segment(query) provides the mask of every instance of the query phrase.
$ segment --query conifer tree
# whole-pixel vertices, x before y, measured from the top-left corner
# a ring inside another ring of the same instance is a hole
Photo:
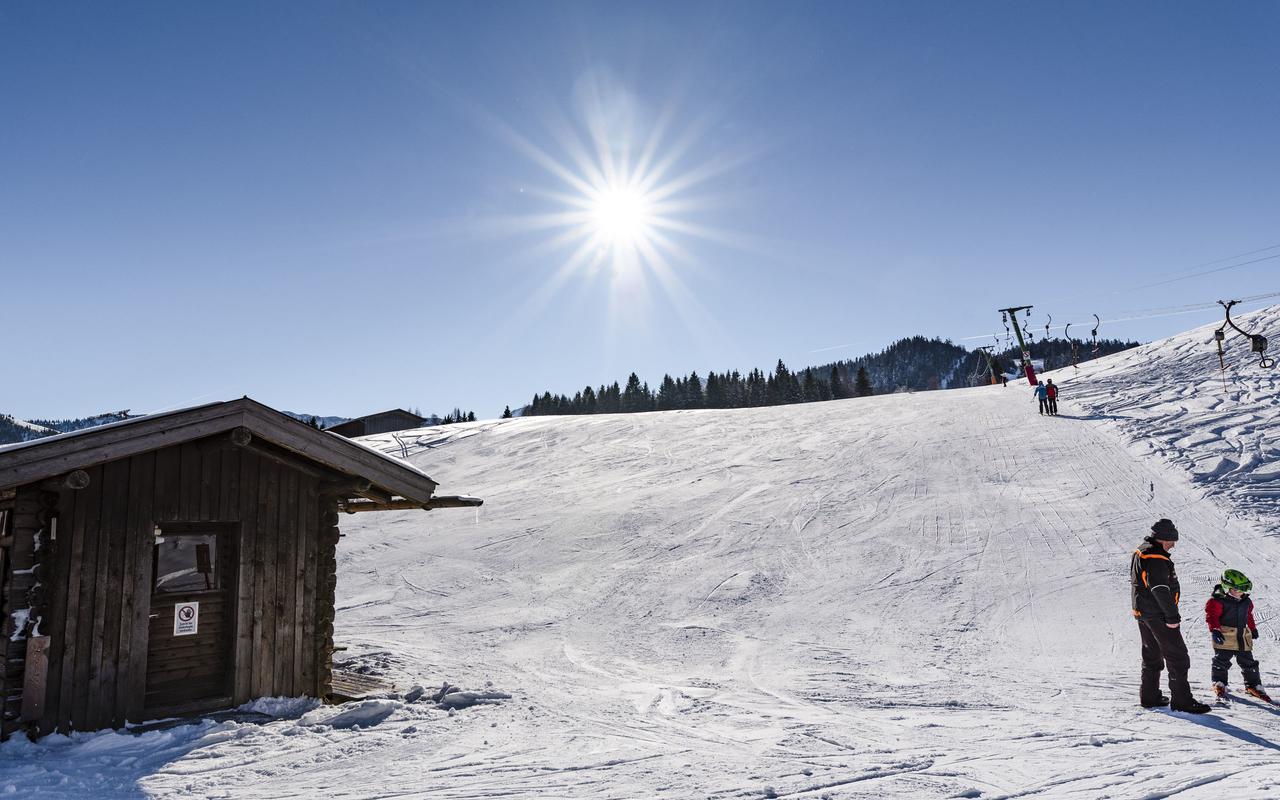
[[[656,408],[659,410],[671,410],[677,408],[677,387],[675,382],[669,374],[664,374],[663,378],[658,390],[656,401]]]
[[[504,411],[501,416],[501,418],[506,419],[514,418],[509,405],[504,407]]]
[[[855,380],[854,395],[857,397],[862,397],[871,396],[874,392],[865,368],[861,366],[858,369]]]
[[[833,365],[831,369],[829,384],[830,399],[844,399],[846,396],[840,375],[838,366]]]
[[[713,371],[709,371],[706,379],[705,392],[706,397],[705,404],[706,408],[723,408],[727,407],[724,388],[724,379]]]
[[[691,373],[686,382],[686,399],[685,408],[701,408],[705,407],[705,400],[703,386],[702,382],[696,371]]]
[[[812,369],[805,369],[802,384],[802,394],[803,402],[816,402],[821,399],[818,383],[814,377]]]

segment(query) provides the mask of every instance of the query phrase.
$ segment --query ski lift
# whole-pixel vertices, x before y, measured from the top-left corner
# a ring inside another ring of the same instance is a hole
[[[1045,326],[1045,336],[1046,342],[1050,337],[1050,328],[1052,320],[1052,314],[1048,314],[1048,320]]]
[[[1225,308],[1225,321],[1215,332],[1215,340],[1218,347],[1220,358],[1220,363],[1225,376],[1225,362],[1223,352],[1223,344],[1225,340],[1225,329],[1228,325],[1250,341],[1251,351],[1259,355],[1259,366],[1265,369],[1275,368],[1275,359],[1267,356],[1268,341],[1266,337],[1259,334],[1252,334],[1239,327],[1230,317],[1230,309],[1241,301],[1222,301],[1217,302]]]
[[[1005,324],[1007,333],[1011,332],[1009,322],[1013,323],[1012,334],[1016,336],[1021,352],[1021,364],[1022,370],[1031,385],[1036,385],[1035,372],[1030,360],[1029,346],[1027,342],[1031,337],[1025,326],[1018,321],[1017,312],[1025,310],[1029,317],[1031,306],[1022,306],[997,309],[1002,315],[1002,320]]]
[[[1069,330],[1073,323],[1067,323],[1064,330],[1064,335],[1070,344],[1071,352],[1071,363],[1074,369],[1078,369],[1078,362],[1079,358],[1078,351],[1078,345],[1076,341],[1070,337]]]
[[[1101,321],[1098,315],[1094,314],[1095,321],[1095,325],[1091,332],[1092,342],[1092,350],[1091,354],[1093,358],[1097,358],[1100,352],[1097,336]]]

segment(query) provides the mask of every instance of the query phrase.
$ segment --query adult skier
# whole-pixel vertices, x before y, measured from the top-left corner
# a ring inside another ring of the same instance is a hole
[[[1192,697],[1188,677],[1190,658],[1179,628],[1181,620],[1178,610],[1180,587],[1174,566],[1169,554],[1178,540],[1178,530],[1170,519],[1160,519],[1153,525],[1150,533],[1131,558],[1131,591],[1132,611],[1140,630],[1142,662],[1140,702],[1143,707],[1150,708],[1168,705],[1172,710],[1194,713],[1207,713],[1211,708]],[[1160,692],[1160,673],[1167,665],[1168,681],[1172,702]]]
[[[1039,402],[1039,413],[1042,415],[1048,413],[1048,391],[1046,386],[1037,379],[1034,394]]]
[[[1046,392],[1048,404],[1048,413],[1051,415],[1057,415],[1057,405],[1058,387],[1054,384],[1052,379],[1048,379],[1046,387]]]

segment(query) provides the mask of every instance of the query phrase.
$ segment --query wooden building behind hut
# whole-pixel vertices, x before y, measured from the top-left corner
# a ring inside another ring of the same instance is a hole
[[[331,690],[338,512],[477,505],[476,498],[433,498],[436,483],[411,465],[312,427],[247,398],[145,417],[0,449],[0,656],[0,739],[22,729],[33,735],[112,727],[167,716],[232,708],[258,696],[327,696]]]
[[[422,427],[427,423],[427,419],[402,409],[394,409],[357,418],[329,427],[328,431],[350,438],[369,435],[399,431]]]

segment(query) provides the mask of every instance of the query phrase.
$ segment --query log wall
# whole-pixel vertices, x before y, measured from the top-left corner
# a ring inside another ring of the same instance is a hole
[[[90,468],[90,486],[80,490],[64,489],[57,494],[58,536],[52,555],[49,612],[44,632],[50,634],[46,698],[38,721],[40,733],[113,727],[148,718],[157,710],[145,708],[154,534],[168,522],[235,523],[234,604],[227,612],[233,620],[232,706],[263,695],[325,696],[332,652],[331,628],[318,624],[321,618],[333,620],[333,593],[329,586],[336,536],[331,525],[321,525],[320,476],[216,439],[177,445]]]

